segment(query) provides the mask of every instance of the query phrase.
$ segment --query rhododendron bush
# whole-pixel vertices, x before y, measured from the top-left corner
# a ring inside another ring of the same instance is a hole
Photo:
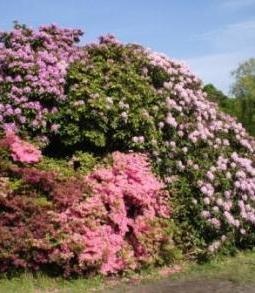
[[[174,211],[173,216],[180,231],[176,235],[175,240],[186,252],[198,253],[215,252],[222,247],[253,247],[254,243],[254,160],[255,142],[234,118],[219,111],[216,105],[206,99],[206,94],[202,92],[201,81],[191,73],[184,64],[171,60],[167,56],[150,51],[136,45],[124,45],[111,36],[101,37],[99,43],[86,46],[87,58],[84,62],[75,62],[70,68],[67,78],[67,90],[69,98],[67,106],[62,108],[56,116],[56,123],[61,125],[58,135],[58,141],[73,147],[82,146],[95,152],[110,152],[117,149],[148,151],[153,160],[155,169],[168,184],[169,189],[173,195]]]
[[[34,30],[16,24],[14,31],[1,33],[0,64],[0,127],[6,134],[1,147],[2,189],[0,209],[1,233],[1,257],[4,271],[12,267],[41,268],[51,265],[67,275],[74,273],[82,274],[93,270],[102,273],[113,273],[137,268],[150,263],[159,264],[168,259],[166,249],[174,245],[167,233],[172,232],[175,246],[182,249],[183,254],[198,256],[208,256],[220,251],[231,252],[237,249],[253,248],[255,243],[255,142],[236,119],[221,112],[213,102],[208,101],[200,80],[182,63],[134,44],[124,44],[111,35],[100,37],[98,42],[78,47],[76,43],[81,35],[80,31],[49,26]],[[105,159],[111,153],[111,163]],[[151,173],[149,160],[154,173],[157,177]],[[28,165],[40,162],[33,167]]]

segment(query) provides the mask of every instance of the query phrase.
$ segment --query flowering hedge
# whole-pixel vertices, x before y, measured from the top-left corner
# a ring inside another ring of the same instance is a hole
[[[111,35],[100,37],[99,42],[80,47],[75,44],[82,32],[75,30],[60,29],[55,26],[43,27],[38,30],[32,30],[17,24],[13,31],[1,34],[0,67],[0,127],[7,132],[8,146],[12,159],[19,161],[19,168],[10,166],[9,154],[1,150],[2,186],[0,209],[3,233],[1,245],[4,271],[11,267],[30,267],[34,269],[45,266],[54,265],[64,274],[83,273],[93,270],[105,273],[112,273],[140,266],[145,263],[160,263],[169,239],[166,235],[173,218],[176,228],[172,230],[175,244],[190,255],[209,255],[222,250],[230,252],[238,248],[253,248],[255,241],[255,141],[234,118],[219,111],[216,104],[208,101],[200,80],[182,63],[137,45],[123,44]],[[111,167],[95,167],[96,162],[113,152]],[[168,214],[166,192],[162,191],[162,181],[167,187],[172,209],[170,219],[166,220]],[[161,181],[152,176],[148,168],[146,158],[140,153],[146,153]],[[22,140],[18,135],[40,145],[42,152],[50,157],[42,158],[39,150]],[[23,163],[34,163],[41,160],[36,169],[21,167]],[[64,170],[66,165],[70,165],[60,176],[56,170]],[[43,223],[37,225],[39,216],[43,216]],[[86,177],[79,178],[85,170]],[[133,153],[124,155],[118,151]],[[24,239],[19,244],[15,239]],[[12,229],[13,222],[18,224]]]

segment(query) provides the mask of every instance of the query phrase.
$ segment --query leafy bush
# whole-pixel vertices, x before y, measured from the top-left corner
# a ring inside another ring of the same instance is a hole
[[[170,213],[167,201],[169,195],[164,189],[164,184],[152,175],[146,156],[138,154],[130,154],[114,153],[112,159],[113,165],[106,168],[100,168],[84,177],[59,178],[57,174],[32,168],[12,168],[13,176],[22,178],[23,184],[17,189],[11,191],[7,179],[0,180],[1,187],[5,190],[4,194],[0,194],[0,250],[1,272],[17,269],[45,269],[50,270],[54,269],[55,273],[63,273],[67,276],[73,274],[81,274],[95,272],[100,272],[104,274],[113,273],[138,268],[145,265],[159,263],[170,258],[165,252],[173,250],[169,232],[170,224],[169,219]]]
[[[67,102],[55,116],[54,123],[60,125],[55,140],[52,141],[54,146],[58,140],[60,145],[63,144],[72,148],[85,149],[95,152],[101,152],[106,153],[115,150],[127,150],[133,146],[132,138],[142,132],[146,132],[149,137],[153,138],[155,130],[154,123],[150,116],[153,112],[153,108],[161,99],[154,88],[150,86],[151,78],[144,72],[149,64],[147,59],[141,48],[132,45],[128,46],[121,45],[114,38],[108,37],[102,39],[99,45],[93,45],[85,48],[87,59],[75,62],[70,68],[67,75],[67,82],[66,91],[69,98]]]
[[[38,169],[46,171],[55,171],[60,175],[66,177],[70,176],[74,176],[78,174],[82,174],[84,175],[90,172],[97,164],[99,160],[99,159],[93,156],[92,154],[85,152],[77,151],[72,157],[60,158],[55,158],[44,156],[37,166]]]
[[[60,213],[52,213],[53,222],[59,226],[58,237],[60,237],[60,244],[54,250],[51,257],[63,264],[67,272],[74,270],[78,273],[93,269],[100,270],[103,274],[138,268],[142,264],[159,262],[162,246],[170,241],[163,227],[167,229],[168,223],[162,219],[170,217],[167,201],[167,193],[162,190],[164,186],[151,174],[145,157],[138,154],[129,154],[113,153],[113,167],[99,169],[88,175],[85,180],[92,191],[92,196],[80,202],[74,202],[67,209]],[[76,261],[73,267],[74,258]]]

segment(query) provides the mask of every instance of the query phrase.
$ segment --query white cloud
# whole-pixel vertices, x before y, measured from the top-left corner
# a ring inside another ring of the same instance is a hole
[[[212,53],[208,55],[189,59],[186,60],[196,74],[197,73],[205,83],[213,83],[227,94],[229,92],[230,86],[233,81],[230,74],[240,63],[252,57],[255,57],[255,20],[246,21],[237,23],[229,24],[217,30],[210,31],[206,33],[195,36],[195,40],[210,49]],[[228,5],[237,5],[237,2],[243,3],[244,0],[240,1],[235,0],[231,1],[224,1],[224,3],[228,3]],[[255,0],[253,0],[254,4]]]
[[[195,58],[187,59],[185,60],[194,73],[195,73],[202,79],[204,83],[212,83],[221,90],[228,95],[230,88],[231,83],[232,84],[233,80],[231,76],[231,72],[238,67],[238,65],[254,55],[254,51],[252,48],[248,49],[238,52],[217,54],[213,54]]]
[[[213,49],[228,51],[240,50],[240,48],[245,48],[251,46],[255,46],[255,20],[251,20],[249,21],[241,22],[237,23],[229,24],[220,29],[207,32],[203,34],[198,35],[194,37],[197,41],[205,42]]]

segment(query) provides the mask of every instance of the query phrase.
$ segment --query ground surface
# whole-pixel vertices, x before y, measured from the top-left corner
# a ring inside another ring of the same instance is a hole
[[[230,258],[217,259],[209,263],[202,265],[188,265],[182,272],[159,278],[154,278],[142,280],[134,284],[125,284],[121,283],[111,288],[102,290],[99,292],[110,293],[188,293],[255,293],[255,253],[250,253],[240,254],[235,257]]]
[[[107,293],[203,293],[255,293],[255,250],[254,252],[242,253],[234,257],[223,258],[217,259],[204,265],[188,264],[183,263],[177,266],[173,269],[169,268],[159,270],[145,271],[140,274],[133,275],[123,278],[104,279],[101,277],[82,278],[70,280],[65,280],[61,278],[53,278],[43,275],[32,276],[31,274],[24,274],[18,277],[8,279],[4,277],[0,278],[0,293],[84,293],[88,292]],[[173,271],[177,271],[181,268],[183,272],[173,273]]]
[[[142,285],[130,286],[122,286],[114,289],[108,290],[104,290],[101,292],[110,293],[255,293],[255,284],[251,284],[247,285],[243,284],[238,284],[235,282],[227,280],[216,280],[218,279],[210,280],[203,280],[177,281],[173,281],[170,279],[165,279],[158,281],[154,282],[150,282],[146,284]]]

